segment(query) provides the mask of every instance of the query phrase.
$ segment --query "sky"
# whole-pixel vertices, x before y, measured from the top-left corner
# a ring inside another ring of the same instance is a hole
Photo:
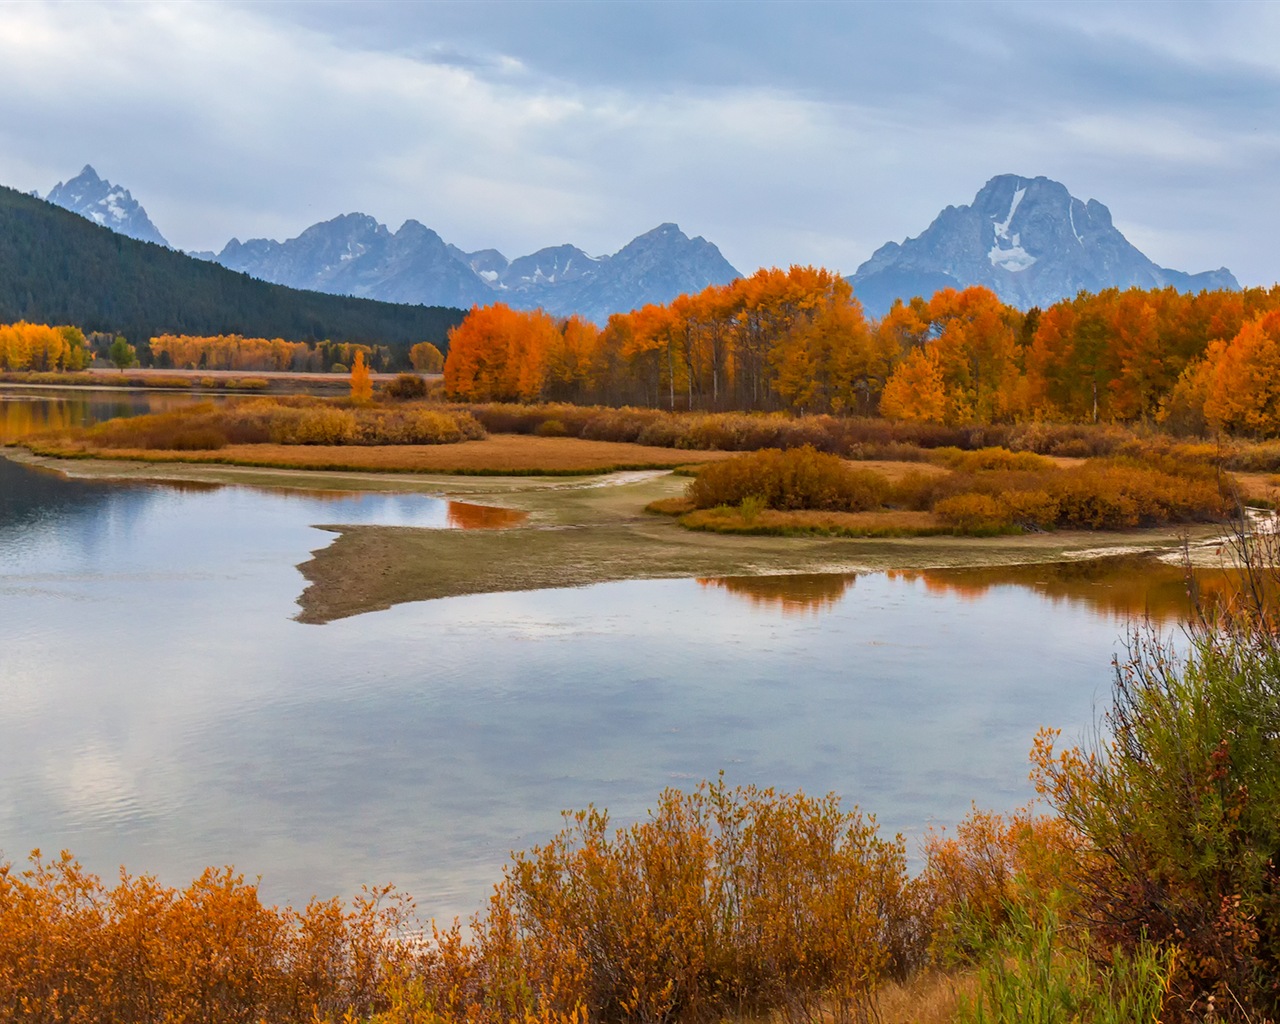
[[[1078,197],[1104,202],[1128,239],[1159,264],[1192,273],[1227,265],[1246,286],[1280,281],[1280,4],[1256,3],[677,2],[285,2],[85,3],[0,4],[0,184],[42,194],[91,163],[101,176],[130,189],[168,240],[180,249],[220,249],[230,237],[292,238],[313,223],[358,210],[394,228],[415,218],[467,251],[493,247],[512,257],[569,241],[594,255],[614,252],[637,235],[669,220],[715,243],[740,271],[799,262],[851,273],[884,242],[918,235],[945,206],[966,204],[989,178],[1004,173],[1055,178]]]

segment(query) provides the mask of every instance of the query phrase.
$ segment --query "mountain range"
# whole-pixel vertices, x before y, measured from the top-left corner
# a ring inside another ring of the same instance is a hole
[[[1226,268],[1195,274],[1159,267],[1132,245],[1114,225],[1108,208],[1096,200],[1085,202],[1071,195],[1063,184],[1044,177],[1028,178],[1007,174],[991,178],[968,206],[947,206],[920,236],[883,245],[851,276],[851,283],[869,315],[883,315],[897,298],[926,297],[943,288],[982,285],[991,289],[1003,302],[1023,309],[1047,306],[1083,291],[1096,292],[1109,288],[1173,288],[1187,293],[1208,289],[1239,289],[1237,280]]]
[[[594,257],[571,244],[549,247],[511,261],[494,248],[465,253],[414,219],[394,233],[370,216],[354,212],[312,226],[285,243],[267,239],[231,240],[213,259],[224,266],[293,287],[400,302],[421,302],[466,307],[502,301],[518,309],[542,308],[560,317],[576,314],[602,324],[610,314],[670,300],[741,276],[713,244],[700,237],[690,238],[670,222],[640,235],[614,254]]]
[[[561,317],[575,313],[602,324],[610,314],[660,302],[742,276],[707,239],[690,238],[670,222],[641,235],[612,255],[594,256],[566,243],[511,260],[495,249],[466,252],[414,219],[394,232],[367,214],[350,213],[316,224],[284,242],[268,239],[230,240],[221,251],[190,254],[259,279],[299,289],[406,304],[426,304],[464,308],[501,301],[520,309],[542,308]],[[1005,174],[990,179],[969,205],[946,207],[919,236],[881,246],[849,279],[869,316],[882,316],[894,302],[948,287],[987,286],[1007,303],[1024,309],[1107,288],[1239,289],[1238,282],[1227,269],[1191,274],[1158,266],[1123,237],[1102,202],[1077,199],[1058,181]],[[133,238],[165,244],[162,236],[127,190],[100,179],[89,165],[75,178],[52,189],[46,199]]]

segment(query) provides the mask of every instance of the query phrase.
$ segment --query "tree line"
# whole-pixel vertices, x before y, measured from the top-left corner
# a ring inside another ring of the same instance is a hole
[[[403,305],[292,289],[262,281],[160,246],[127,238],[53,205],[11,189],[0,187],[0,322],[20,320],[76,324],[86,331],[120,334],[141,350],[150,337],[166,334],[210,335],[223,332],[313,342],[331,339],[357,343],[386,345],[401,353],[423,339],[442,346],[448,329],[461,321],[464,311],[450,308]]]
[[[945,424],[1017,422],[1035,418],[1067,422],[1157,422],[1184,433],[1216,429],[1261,436],[1280,433],[1280,335],[1280,287],[1185,294],[1172,290],[1105,290],[1024,312],[1004,304],[986,288],[947,289],[895,305],[880,321],[868,320],[846,280],[825,269],[793,266],[787,270],[767,269],[725,285],[610,317],[603,329],[576,317],[560,321],[541,311],[519,312],[502,305],[474,308],[450,334],[444,381],[450,398],[471,401],[561,401],[693,410],[757,410],[868,415]]]

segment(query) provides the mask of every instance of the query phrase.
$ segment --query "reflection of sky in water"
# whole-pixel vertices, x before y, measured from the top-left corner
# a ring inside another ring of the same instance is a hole
[[[329,538],[307,524],[353,522],[446,526],[445,503],[414,496],[287,496],[241,488],[196,489],[73,483],[41,476],[44,513],[0,525],[0,615],[5,643],[0,671],[0,838],[7,858],[23,857],[28,847],[71,848],[95,870],[110,874],[119,863],[181,883],[212,862],[263,875],[267,898],[298,901],[392,880],[417,896],[426,911],[467,911],[479,905],[509,851],[543,841],[559,824],[559,810],[596,802],[622,820],[642,815],[664,785],[688,785],[725,768],[730,782],[838,792],[877,814],[885,828],[917,834],[931,821],[954,821],[970,803],[1007,808],[1028,798],[1026,751],[1040,723],[1081,731],[1110,687],[1109,661],[1119,630],[1111,616],[1050,602],[1025,588],[993,587],[967,600],[923,582],[876,575],[805,580],[799,598],[775,584],[710,586],[691,580],[648,581],[419,603],[318,627],[291,621],[303,581],[294,566]],[[0,492],[17,488],[16,468],[0,459]],[[823,611],[783,614],[807,598]]]

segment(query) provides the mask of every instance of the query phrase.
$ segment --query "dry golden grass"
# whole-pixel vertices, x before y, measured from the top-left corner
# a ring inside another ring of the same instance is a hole
[[[880,1024],[951,1024],[956,1020],[961,996],[972,999],[976,992],[976,977],[972,972],[954,973],[923,971],[902,982],[890,982],[879,990],[877,998],[877,1018]]]
[[[727,458],[731,453],[681,451],[635,444],[525,435],[496,435],[480,440],[447,445],[354,446],[253,444],[231,445],[212,451],[169,451],[97,448],[81,443],[55,442],[31,446],[42,455],[122,459],[151,462],[191,462],[320,470],[500,474],[589,474],[618,469],[669,468],[694,462]]]

